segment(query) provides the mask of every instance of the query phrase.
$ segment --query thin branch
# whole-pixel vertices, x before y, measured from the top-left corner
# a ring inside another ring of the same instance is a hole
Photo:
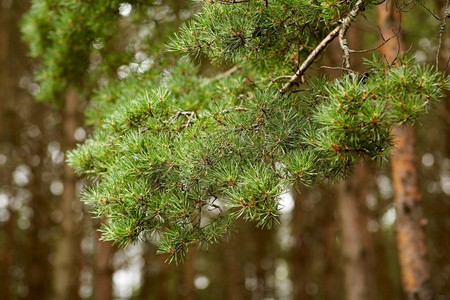
[[[377,50],[383,46],[392,39],[396,37],[400,34],[400,31],[396,31],[398,32],[396,33],[387,39],[384,39],[384,37],[382,37],[383,40],[381,44],[373,48],[361,50],[355,50],[349,49],[349,52],[352,53],[363,53],[372,52]]]
[[[450,17],[449,12],[449,0],[447,0],[446,3],[444,13],[444,15],[441,20],[441,24],[439,32],[439,39],[437,51],[436,56],[436,69],[439,69],[439,61],[440,51],[442,43],[442,37],[445,30],[447,18],[449,18]]]
[[[341,70],[346,71],[350,73],[355,73],[355,71],[353,69],[345,67],[337,67],[327,66],[323,65],[325,66],[320,66],[320,68],[326,69],[337,70]]]
[[[269,87],[270,87],[276,82],[283,79],[291,79],[291,76],[289,75],[283,75],[278,77],[277,77],[271,80],[268,86]]]
[[[339,32],[339,42],[342,49],[344,53],[343,56],[343,61],[342,65],[347,69],[350,69],[350,53],[347,40],[345,37],[348,27],[342,27]]]
[[[447,60],[447,62],[445,66],[442,70],[442,72],[445,72],[449,65],[450,61],[450,56]]]
[[[428,11],[436,20],[441,21],[441,19],[432,12],[427,6],[423,4],[421,0],[420,0],[418,1],[417,1],[420,5]]]
[[[318,56],[334,39],[338,35],[342,28],[348,28],[353,20],[355,19],[359,12],[363,9],[364,5],[364,0],[358,0],[355,6],[345,18],[341,19],[340,24],[327,35],[316,47],[309,55],[299,68],[295,74],[291,76],[291,80],[283,86],[280,91],[283,94],[298,81],[303,81],[303,76],[305,72],[308,68],[315,60]]]

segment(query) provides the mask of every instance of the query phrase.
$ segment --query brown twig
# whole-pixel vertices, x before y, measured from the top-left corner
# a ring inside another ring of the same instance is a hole
[[[350,73],[355,73],[355,71],[350,68],[345,67],[341,67],[325,66],[320,66],[320,68],[335,70],[341,70],[346,71]]]
[[[339,33],[339,42],[342,49],[344,53],[343,56],[343,61],[342,66],[347,69],[350,69],[350,53],[347,40],[345,37],[348,28],[342,27]]]
[[[450,17],[449,12],[449,0],[447,0],[446,3],[444,13],[444,15],[441,20],[441,24],[439,32],[439,38],[436,56],[436,68],[438,71],[439,62],[440,50],[442,43],[442,37],[445,30],[447,18],[449,18]]]
[[[358,0],[354,7],[346,17],[340,20],[340,24],[329,33],[316,47],[309,55],[306,59],[301,65],[294,75],[292,75],[288,83],[283,86],[280,91],[283,94],[290,89],[293,85],[299,81],[303,81],[303,76],[305,72],[308,68],[315,60],[318,56],[338,35],[341,30],[347,30],[351,23],[355,18],[364,6],[364,0]]]
[[[400,34],[400,31],[396,31],[398,32],[396,33],[387,39],[384,39],[384,37],[382,37],[383,41],[381,44],[373,48],[361,50],[357,50],[349,49],[349,52],[352,53],[365,53],[375,51],[382,47],[383,46],[392,39],[396,37]]]
[[[420,5],[430,13],[436,20],[441,21],[441,19],[435,14],[425,5],[421,2],[423,1],[418,0],[420,1],[417,1]]]

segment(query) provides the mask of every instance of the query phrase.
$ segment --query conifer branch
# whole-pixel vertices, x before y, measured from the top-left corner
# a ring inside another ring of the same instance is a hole
[[[285,84],[280,91],[283,94],[298,81],[302,81],[303,74],[308,68],[315,60],[318,56],[338,35],[342,30],[344,34],[349,27],[351,23],[358,14],[364,7],[364,0],[358,0],[354,8],[350,11],[348,15],[339,22],[340,24],[331,31],[316,47],[309,55],[299,68],[296,73],[292,76],[288,83]]]
[[[439,32],[438,44],[436,56],[436,69],[439,69],[439,61],[440,51],[442,43],[442,37],[445,30],[446,24],[447,19],[450,18],[449,7],[449,0],[447,0],[445,5],[444,14],[444,15],[441,20],[441,24]]]

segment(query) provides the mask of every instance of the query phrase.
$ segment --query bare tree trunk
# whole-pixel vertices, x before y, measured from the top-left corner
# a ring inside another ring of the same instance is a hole
[[[183,299],[188,300],[194,300],[195,298],[195,288],[194,284],[195,270],[195,259],[197,251],[197,247],[191,247],[188,252],[183,270],[182,285],[184,291],[183,295]]]
[[[166,261],[167,256],[160,255],[157,257],[158,261],[158,272],[156,280],[157,298],[158,299],[165,300],[169,298],[168,285],[167,280],[168,282],[168,277],[169,267],[167,262]],[[151,256],[154,256],[153,252]]]
[[[55,257],[54,276],[54,300],[65,299],[75,299],[79,298],[78,294],[79,280],[79,270],[77,267],[77,257],[80,253],[78,251],[79,247],[78,242],[78,226],[75,221],[76,215],[74,209],[76,198],[76,178],[72,169],[65,163],[63,180],[64,186],[64,190],[61,199],[61,204],[60,208],[64,216],[61,224],[62,234],[58,241]],[[65,106],[63,110],[62,129],[64,135],[62,139],[63,143],[62,148],[64,152],[74,147],[75,145],[74,133],[77,127],[77,116],[79,101],[75,90],[71,89],[66,92]]]
[[[4,107],[8,99],[9,83],[8,65],[9,43],[9,17],[10,9],[1,3],[0,4],[0,141],[3,141],[4,132],[3,132],[5,116],[4,115]],[[14,218],[10,213],[10,218],[6,225],[2,225],[1,228],[6,236],[0,254],[0,266],[2,270],[0,273],[0,289],[5,299],[9,299],[11,286],[9,282],[10,276],[10,271],[12,263],[12,230],[15,226],[10,222],[14,222]],[[5,168],[1,168],[0,179],[0,188],[4,184],[6,187],[8,175]]]
[[[304,213],[301,207],[301,203],[307,196],[306,190],[300,182],[299,182],[293,186],[293,197],[295,205],[293,212],[291,229],[294,241],[292,249],[291,260],[291,264],[292,272],[291,279],[293,283],[293,295],[294,299],[308,299],[308,297],[304,290],[307,283],[306,279],[307,277],[307,248],[302,238],[306,230],[305,226]]]
[[[222,261],[224,270],[226,273],[226,281],[224,285],[226,293],[222,299],[236,300],[243,299],[244,295],[240,289],[240,285],[242,285],[243,279],[244,277],[240,269],[239,262],[236,256],[235,250],[239,248],[237,239],[235,236],[230,238],[228,244],[219,248],[224,252],[223,255],[224,257]]]
[[[100,241],[101,234],[97,231],[96,238],[95,260],[94,281],[94,300],[113,300],[113,275],[114,271],[112,263],[112,258],[115,252],[115,248],[113,247],[111,242]]]
[[[293,299],[340,299],[343,293],[340,270],[340,261],[335,254],[338,252],[336,241],[337,225],[334,217],[336,200],[336,195],[335,190],[323,186],[314,188],[306,188],[301,183],[297,183],[293,190],[293,196],[295,204],[292,214],[292,219],[291,232],[294,242],[291,251],[291,262],[292,272],[291,278],[293,285]]]
[[[9,89],[5,88],[9,85],[8,63],[9,45],[9,20],[10,8],[0,3],[0,67],[0,82],[1,86],[0,95],[0,116],[2,116],[3,107],[5,102],[7,98]],[[0,132],[3,127],[3,117],[0,120]]]
[[[391,160],[392,168],[392,174],[395,196],[394,200],[397,214],[396,229],[397,243],[404,289],[409,299],[432,299],[433,295],[429,262],[428,263],[426,240],[423,226],[425,222],[423,215],[419,185],[417,163],[418,157],[415,147],[415,132],[412,126],[398,126],[393,129],[395,148],[392,152]],[[385,39],[389,37],[401,29],[401,14],[396,10],[394,2],[388,1],[378,6],[378,24]],[[393,62],[399,53],[405,49],[400,36],[399,41],[394,39],[383,46],[380,51],[389,62]]]
[[[167,257],[166,255],[155,255],[155,246],[149,242],[146,242],[143,246],[143,255],[144,263],[142,266],[142,282],[138,298],[144,300],[156,299],[161,300],[166,300],[170,298],[168,282],[169,263],[166,261]]]
[[[194,283],[195,271],[195,260],[197,249],[195,246],[191,246],[185,258],[184,262],[179,265],[174,269],[177,273],[176,298],[178,299],[191,300],[195,299],[195,287]]]
[[[368,299],[366,300],[376,299],[376,288],[375,279],[373,275],[374,264],[371,237],[367,227],[367,220],[365,201],[367,193],[369,177],[365,165],[358,165],[355,169],[355,173],[352,179],[343,182],[339,185],[338,192],[339,213],[341,221],[343,241],[342,242],[342,250],[344,261],[346,299],[351,300]]]
[[[42,160],[37,166],[32,166],[32,174],[34,174],[30,188],[33,196],[30,205],[34,212],[31,220],[31,224],[27,238],[27,242],[23,250],[27,254],[23,261],[27,261],[27,270],[26,275],[28,283],[29,292],[26,298],[30,300],[48,299],[52,291],[52,287],[47,283],[51,282],[51,266],[48,257],[52,249],[52,243],[50,239],[41,239],[42,233],[50,231],[51,201],[54,197],[50,194],[47,183],[42,180],[42,176],[48,169],[44,162],[46,150],[46,146],[51,138],[51,132],[43,130],[41,135],[35,138],[31,145],[31,152]],[[45,118],[48,117],[49,108],[42,104],[34,103],[29,103],[32,104],[31,120],[42,129],[44,128]],[[22,58],[26,58],[24,52]],[[34,101],[30,98],[29,101]]]

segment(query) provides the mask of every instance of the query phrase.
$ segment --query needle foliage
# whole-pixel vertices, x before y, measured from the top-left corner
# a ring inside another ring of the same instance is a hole
[[[392,145],[390,130],[395,125],[415,122],[431,103],[440,98],[449,86],[449,80],[431,67],[418,64],[411,57],[399,57],[395,67],[376,57],[366,61],[368,72],[364,74],[350,73],[331,81],[324,78],[310,78],[299,91],[295,85],[280,92],[281,85],[275,77],[285,74],[293,75],[301,63],[334,27],[339,26],[358,1],[281,0],[263,1],[205,1],[200,12],[171,37],[164,55],[149,51],[148,57],[154,57],[154,66],[143,72],[133,72],[125,78],[113,80],[95,90],[87,116],[88,123],[94,127],[93,135],[83,144],[68,154],[68,163],[80,174],[86,175],[93,183],[82,192],[82,198],[91,208],[95,216],[105,219],[102,229],[104,239],[123,245],[151,236],[157,241],[160,253],[169,253],[172,260],[184,257],[190,245],[206,245],[220,241],[233,229],[236,218],[242,218],[269,227],[279,222],[281,196],[298,180],[308,186],[347,177],[354,165],[364,159],[381,160],[386,158]],[[47,28],[71,23],[70,9],[56,9],[47,4],[44,10],[52,16],[43,22],[40,10],[46,1],[35,1],[34,5],[25,22],[24,28],[34,56],[42,57],[42,67],[38,75],[44,87],[42,97],[47,98],[66,88],[65,82],[75,76],[79,82],[88,68],[77,66],[77,59],[84,59],[74,54],[63,38],[69,35],[83,49],[89,49],[99,37],[105,40],[114,34],[114,29],[94,22],[116,22],[118,1],[95,1],[95,5],[86,5],[97,12],[104,8],[113,7],[99,17],[70,28],[71,32],[55,32]],[[237,66],[228,72],[210,77],[202,75],[195,58],[207,58],[215,64]],[[33,32],[48,35],[48,45],[43,45],[46,39],[36,42]],[[374,7],[375,1],[365,1],[359,10],[364,11]],[[70,2],[82,5],[86,1],[56,1],[58,7]],[[141,1],[150,11],[153,4]],[[80,30],[82,37],[73,36]],[[179,52],[188,56],[180,59]],[[61,85],[57,78],[64,78]]]

